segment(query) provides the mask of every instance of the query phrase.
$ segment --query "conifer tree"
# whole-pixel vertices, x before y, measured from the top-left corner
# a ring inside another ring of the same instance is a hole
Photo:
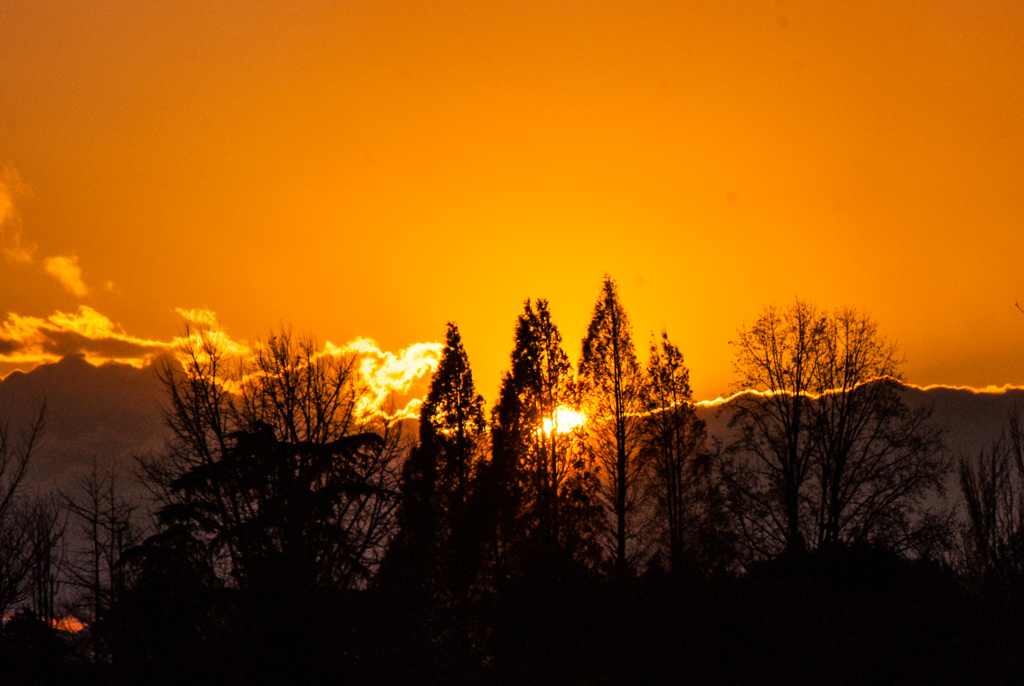
[[[551,320],[547,301],[539,299],[534,306],[528,299],[517,323],[511,369],[503,379],[499,397],[493,412],[492,429],[494,451],[492,465],[501,483],[501,527],[499,547],[506,550],[524,542],[532,552],[548,558],[561,550],[578,559],[594,556],[596,479],[589,461],[581,450],[581,429],[569,426],[567,412],[577,410],[576,386],[569,360],[561,346],[561,334]]]
[[[446,511],[449,529],[460,526],[465,515],[472,479],[482,452],[486,429],[482,396],[476,392],[471,369],[457,326],[449,321],[445,346],[420,415],[420,443],[436,452],[437,478],[436,496],[441,510]]]
[[[463,671],[472,663],[471,595],[470,590],[479,572],[479,539],[470,509],[487,436],[482,396],[476,391],[469,363],[456,323],[448,322],[445,344],[419,416],[419,443],[413,448],[404,466],[400,488],[399,529],[385,559],[379,582],[386,589],[395,619],[392,637],[403,645],[396,677],[406,682],[416,679],[430,680]]]
[[[482,396],[476,391],[469,363],[457,326],[449,321],[444,349],[420,413],[419,436],[420,442],[411,453],[404,468],[401,488],[400,535],[394,546],[407,548],[400,554],[411,556],[421,572],[431,570],[428,574],[441,574],[442,558],[458,558],[467,552],[467,519],[470,495],[486,441],[486,428]],[[448,560],[464,568],[469,560]]]
[[[580,394],[588,419],[588,444],[601,471],[601,499],[608,514],[608,545],[617,570],[621,572],[643,552],[643,543],[639,538],[638,518],[646,483],[646,461],[640,449],[643,441],[643,413],[645,409],[645,379],[636,358],[629,319],[619,299],[615,282],[606,274],[583,344],[579,368]]]

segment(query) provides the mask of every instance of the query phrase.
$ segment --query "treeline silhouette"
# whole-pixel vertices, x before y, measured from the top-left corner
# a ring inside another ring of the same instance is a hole
[[[0,682],[6,684],[278,684],[330,682],[365,684],[559,684],[1024,683],[1024,430],[1012,417],[1005,435],[976,455],[958,456],[962,514],[942,496],[954,467],[925,411],[913,411],[900,399],[899,353],[865,313],[850,309],[821,311],[805,301],[768,309],[734,340],[738,395],[722,405],[730,432],[714,438],[695,411],[683,355],[665,333],[651,339],[646,366],[638,361],[629,321],[612,280],[605,276],[576,367],[570,362],[546,300],[527,301],[516,323],[510,364],[489,414],[477,390],[457,326],[449,322],[439,364],[422,404],[416,437],[403,433],[403,422],[373,409],[353,359],[325,354],[315,339],[280,330],[245,359],[232,360],[216,331],[187,329],[180,363],[161,368],[171,439],[163,453],[137,457],[137,473],[154,497],[153,509],[129,497],[124,476],[97,468],[70,491],[30,498],[23,493],[25,471],[45,431],[45,409],[19,433],[4,424],[0,439]]]

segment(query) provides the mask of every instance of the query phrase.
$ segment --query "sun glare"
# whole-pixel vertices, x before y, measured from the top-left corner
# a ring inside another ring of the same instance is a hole
[[[85,625],[79,620],[73,617],[65,617],[52,620],[53,628],[69,633],[76,633],[85,628]]]
[[[556,409],[554,419],[554,429],[556,433],[562,434],[570,432],[586,422],[586,415],[567,407],[560,407]],[[549,433],[552,431],[552,423],[551,419],[545,418],[543,421],[543,433]]]

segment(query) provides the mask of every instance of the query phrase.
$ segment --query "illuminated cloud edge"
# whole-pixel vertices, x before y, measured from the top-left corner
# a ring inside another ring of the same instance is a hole
[[[212,336],[217,345],[231,358],[244,359],[252,354],[253,345],[230,337],[219,324],[214,312],[201,309],[176,309],[177,314],[186,322],[185,332],[169,341],[152,340],[129,335],[122,327],[92,308],[81,304],[75,313],[56,312],[44,318],[9,313],[0,325],[0,364],[25,373],[42,364],[54,363],[67,356],[79,356],[96,367],[110,363],[124,364],[140,369],[153,363],[158,356],[170,354],[181,359],[182,350],[202,336]],[[322,348],[323,355],[352,357],[364,395],[357,410],[364,416],[379,414],[390,419],[416,418],[429,381],[437,367],[442,347],[440,343],[417,343],[395,353],[381,349],[373,339],[361,337],[340,346],[327,341]],[[236,384],[226,379],[222,382],[232,391]]]

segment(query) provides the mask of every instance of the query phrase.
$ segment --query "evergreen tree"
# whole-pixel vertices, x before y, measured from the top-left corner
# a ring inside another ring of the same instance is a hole
[[[606,274],[583,344],[579,370],[580,394],[588,421],[589,446],[601,471],[601,499],[608,514],[608,545],[617,570],[622,573],[629,563],[636,563],[645,550],[639,521],[646,482],[646,459],[641,451],[644,427],[643,417],[646,390],[642,371],[635,354],[630,323],[619,299],[615,282]]]
[[[482,396],[476,392],[471,369],[457,326],[449,321],[444,347],[419,416],[419,444],[412,449],[403,469],[398,517],[399,529],[385,559],[378,585],[387,596],[393,621],[392,638],[402,641],[402,654],[393,657],[391,670],[396,681],[432,683],[443,674],[457,682],[454,674],[469,669],[473,633],[470,627],[470,589],[478,575],[479,541],[475,519],[470,513],[471,499],[486,441],[486,427]]]
[[[440,361],[421,409],[419,421],[419,444],[412,450],[403,470],[399,519],[400,531],[392,547],[391,556],[404,556],[420,577],[428,577],[433,585],[444,572],[458,572],[455,576],[465,576],[470,550],[468,513],[471,493],[486,442],[486,428],[482,396],[476,391],[469,363],[457,326],[449,321]],[[454,578],[449,574],[446,581],[455,582]],[[462,579],[462,587],[468,584],[468,579]]]
[[[582,449],[582,431],[569,417],[578,416],[575,384],[570,363],[561,345],[561,334],[551,320],[547,302],[541,298],[534,306],[528,299],[517,323],[511,369],[504,377],[492,417],[493,453],[492,468],[499,483],[500,523],[499,548],[507,560],[512,556],[509,549],[525,544],[528,550],[549,560],[560,551],[577,560],[595,557],[596,511],[595,501],[596,479],[592,466]]]
[[[435,489],[436,508],[446,521],[443,525],[449,534],[463,525],[470,493],[470,485],[482,452],[486,431],[482,396],[476,392],[469,363],[457,326],[449,321],[446,337],[446,343],[420,415],[420,440],[422,445],[436,455],[437,473]]]

